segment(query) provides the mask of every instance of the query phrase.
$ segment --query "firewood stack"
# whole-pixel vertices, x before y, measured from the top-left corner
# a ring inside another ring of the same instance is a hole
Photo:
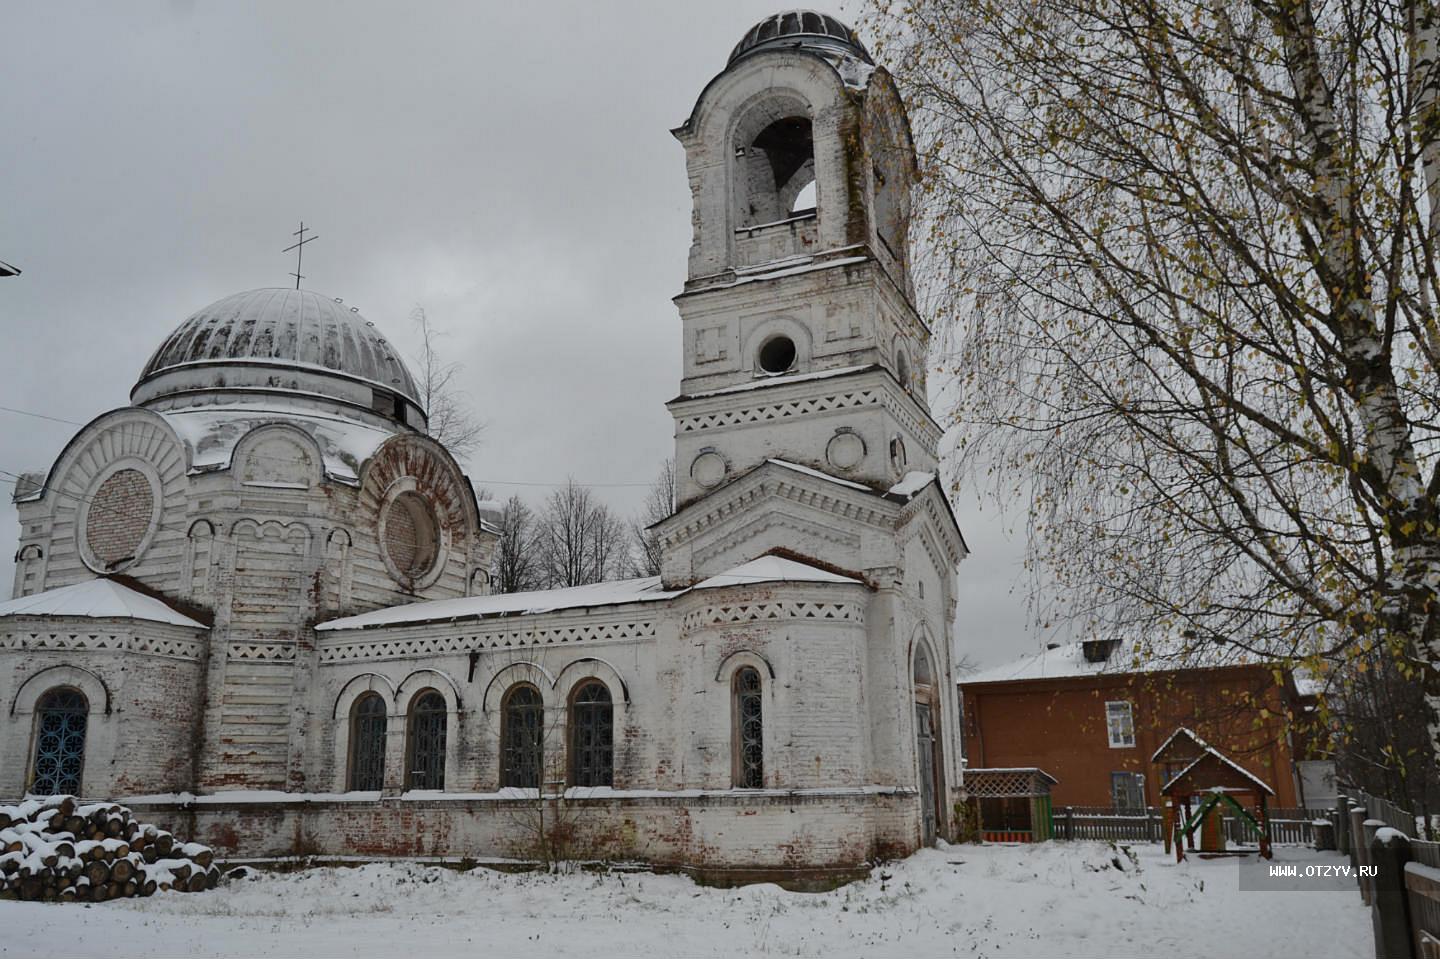
[[[14,806],[0,806],[0,900],[103,902],[113,898],[151,895],[160,890],[196,892],[215,887],[220,875],[211,848],[197,843],[184,843],[153,825],[138,823],[127,808],[109,803],[79,805],[68,795],[29,800]]]

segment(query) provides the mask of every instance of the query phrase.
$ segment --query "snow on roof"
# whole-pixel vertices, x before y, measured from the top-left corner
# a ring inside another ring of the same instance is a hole
[[[853,489],[874,495],[874,490],[862,484],[836,477],[819,470],[771,457],[767,462],[806,475],[824,480]]]
[[[916,471],[906,472],[904,477],[887,491],[887,495],[907,499],[916,495],[937,478],[935,473]]]
[[[1202,749],[1210,749],[1209,745],[1190,728],[1181,725],[1155,750],[1151,757],[1151,762],[1156,762],[1163,751],[1178,737],[1182,735],[1186,736]]]
[[[394,433],[345,418],[279,404],[244,404],[159,411],[190,450],[192,471],[197,472],[229,468],[234,451],[241,439],[253,429],[271,423],[282,423],[296,426],[311,435],[321,450],[325,471],[333,480],[358,485],[360,466]]]
[[[795,375],[777,374],[758,374],[755,380],[739,385],[685,395],[684,399],[696,399],[750,391],[758,389],[843,376],[879,368],[874,364],[864,364],[835,369],[830,369]]]
[[[912,498],[937,479],[936,473],[913,471],[906,473],[902,479],[882,494],[863,484],[831,475],[820,470],[776,458],[769,458],[767,462],[799,473],[873,495],[883,495],[903,500]]]
[[[778,268],[772,268],[775,264],[766,264],[763,270],[735,270],[735,279],[729,282],[721,283],[705,288],[710,289],[730,288],[750,283],[848,266],[866,262],[871,258],[867,256],[849,256],[823,260],[819,262],[804,262],[796,264],[794,260],[789,258],[778,262],[782,265]]]
[[[511,614],[518,615],[541,613],[574,608],[616,605],[661,600],[678,595],[680,591],[665,591],[658,576],[555,589],[427,601],[380,609],[319,624],[316,629],[320,631],[467,619]]]
[[[1194,737],[1204,750],[1204,754],[1197,758],[1165,782],[1162,788],[1162,792],[1201,763],[1207,758],[1213,757],[1255,784],[1267,794],[1274,795],[1274,790],[1262,780],[1212,747],[1203,743],[1198,737]],[[1220,792],[1227,791],[1223,786],[1205,787],[1212,791]]]
[[[1084,657],[1083,642],[1061,644],[1001,665],[982,670],[957,678],[957,684],[963,685],[1104,675],[1119,675],[1191,668],[1211,668],[1256,664],[1264,661],[1245,651],[1230,646],[1200,645],[1194,640],[1169,643],[1140,643],[1125,640],[1102,662],[1091,662]]]
[[[1060,780],[1039,767],[965,767],[963,775],[968,776],[983,774],[1002,774],[1031,773],[1040,775],[1054,784],[1058,784]]]
[[[204,625],[180,613],[163,602],[110,579],[97,578],[69,586],[57,588],[0,603],[0,617],[19,616],[41,616],[144,620],[198,629],[207,629]]]
[[[690,590],[664,590],[658,576],[558,589],[430,601],[388,608],[326,622],[316,626],[317,631],[370,628],[507,615],[527,615],[570,609],[607,606],[672,599]],[[716,575],[690,588],[706,589],[771,582],[794,582],[864,584],[859,580],[782,557],[770,555],[761,557]]]
[[[766,555],[709,578],[695,585],[693,589],[707,589],[767,582],[815,582],[860,584],[862,580],[831,572],[777,555]]]

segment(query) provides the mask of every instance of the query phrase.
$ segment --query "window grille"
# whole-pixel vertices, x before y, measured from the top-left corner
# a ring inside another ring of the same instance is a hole
[[[88,718],[88,704],[82,693],[72,688],[60,688],[45,692],[37,706],[37,724],[33,775],[30,791],[38,795],[79,794]]]
[[[581,686],[572,699],[571,714],[571,785],[588,787],[613,785],[613,705],[608,688],[601,682],[589,682]]]
[[[539,789],[543,764],[544,707],[539,692],[533,686],[519,685],[508,691],[502,711],[502,773],[501,786]]]
[[[348,787],[352,790],[374,791],[383,789],[387,721],[385,701],[379,694],[371,693],[361,697],[352,709],[350,782]]]
[[[447,713],[445,699],[437,692],[432,691],[420,695],[411,709],[408,751],[409,760],[406,788],[435,790],[444,789]]]
[[[736,785],[742,788],[762,788],[764,784],[763,749],[763,720],[760,676],[755,668],[745,667],[737,671],[734,683],[737,732],[737,768]]]
[[[1135,741],[1132,706],[1128,701],[1106,702],[1106,716],[1109,745],[1113,748],[1135,747]]]

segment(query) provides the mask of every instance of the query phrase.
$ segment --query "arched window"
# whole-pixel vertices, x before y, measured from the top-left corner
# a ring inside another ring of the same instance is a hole
[[[445,700],[438,692],[431,690],[419,695],[414,701],[410,712],[407,751],[407,767],[406,788],[416,790],[424,789],[437,790],[444,788],[447,728],[447,709]]]
[[[502,744],[501,787],[540,788],[543,766],[544,707],[539,691],[530,684],[517,684],[508,691],[503,701],[501,738]]]
[[[385,701],[379,694],[371,692],[360,697],[352,709],[350,735],[349,789],[364,791],[383,790],[387,719]]]
[[[739,788],[764,788],[762,691],[760,674],[755,668],[747,666],[736,671],[733,681],[734,713],[734,783]]]
[[[813,191],[809,210],[799,205],[801,196],[815,180],[815,167],[812,122],[806,116],[782,116],[769,123],[748,143],[736,150],[737,180],[740,190],[740,227],[773,223],[813,211]]]
[[[88,703],[81,691],[68,687],[61,687],[45,692],[36,707],[37,721],[33,771],[30,791],[38,795],[78,794],[80,790],[88,716]]]
[[[908,392],[913,392],[913,380],[908,355],[904,348],[896,347],[896,376],[904,390]]]
[[[37,544],[28,544],[20,549],[16,556],[17,571],[15,593],[18,598],[36,593],[42,579],[43,551]]]
[[[571,786],[613,786],[613,706],[609,690],[601,681],[589,681],[582,684],[572,696],[570,711],[570,730]]]

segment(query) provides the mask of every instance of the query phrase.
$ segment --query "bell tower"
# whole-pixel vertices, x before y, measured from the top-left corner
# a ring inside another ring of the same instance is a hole
[[[910,471],[934,471],[940,431],[928,412],[924,371],[929,332],[914,306],[907,242],[911,190],[918,172],[904,109],[888,72],[876,67],[851,28],[826,15],[798,10],[757,23],[736,46],[725,69],[706,86],[687,121],[673,132],[685,149],[693,207],[693,235],[685,289],[675,298],[683,325],[684,358],[681,394],[667,405],[675,420],[678,505],[690,503],[769,459],[778,459],[884,491]]]

